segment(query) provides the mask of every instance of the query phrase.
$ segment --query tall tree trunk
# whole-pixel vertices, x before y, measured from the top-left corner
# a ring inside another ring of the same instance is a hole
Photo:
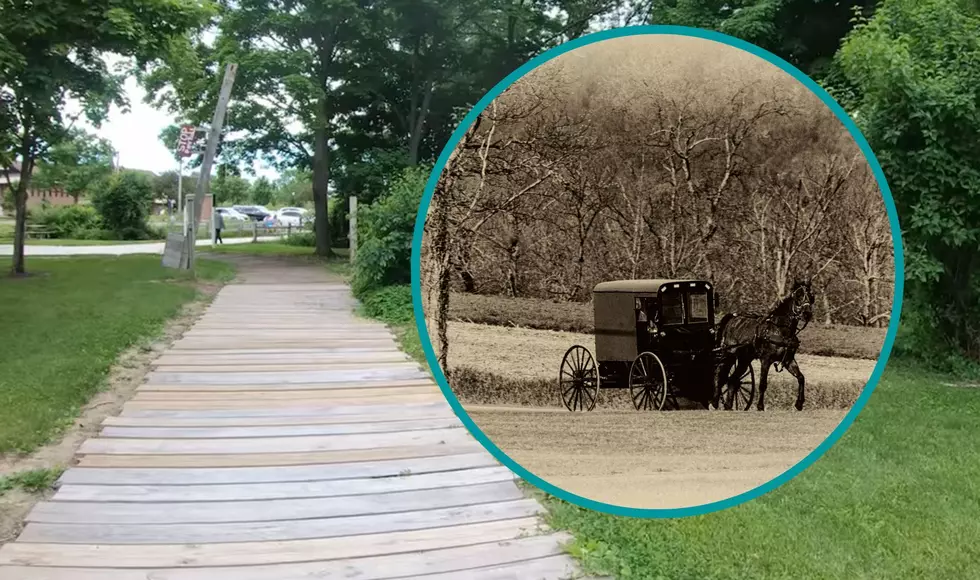
[[[313,179],[313,196],[315,211],[314,219],[316,250],[317,255],[323,257],[331,256],[331,241],[328,211],[329,157],[328,130],[327,125],[329,119],[326,109],[326,98],[320,97],[317,107],[318,108],[317,123],[314,132]]]
[[[411,132],[409,146],[409,166],[415,166],[418,164],[420,155],[419,149],[424,131],[425,123],[430,107],[434,89],[434,83],[428,79],[425,83],[423,98],[417,111],[413,111],[413,123],[411,128]]]
[[[27,135],[22,141],[21,152],[21,179],[14,190],[15,214],[14,248],[12,266],[12,274],[21,275],[26,273],[25,266],[24,250],[26,234],[27,198],[35,161],[34,154],[34,144]]]
[[[25,274],[25,266],[24,249],[26,233],[27,195],[27,183],[29,180],[29,175],[25,175],[17,186],[14,193],[15,197],[15,221],[14,244],[12,272],[15,275]]]

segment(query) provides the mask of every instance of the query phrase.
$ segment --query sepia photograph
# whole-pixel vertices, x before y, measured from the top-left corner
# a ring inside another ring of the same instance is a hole
[[[449,155],[429,205],[422,242],[420,282],[428,337],[453,393],[477,426],[501,451],[537,477],[574,495],[611,505],[652,509],[684,508],[725,500],[756,488],[798,464],[830,435],[857,401],[876,367],[892,317],[895,265],[892,229],[881,189],[858,143],[830,107],[791,74],[755,55],[732,46],[700,38],[661,34],[609,39],[562,53],[519,79],[485,107]]]

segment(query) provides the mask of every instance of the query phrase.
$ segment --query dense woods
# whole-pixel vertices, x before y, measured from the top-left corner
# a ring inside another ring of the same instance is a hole
[[[858,145],[826,106],[794,79],[770,65],[725,46],[696,39],[649,37],[612,40],[564,54],[518,81],[488,107],[458,149],[432,204],[446,213],[449,278],[454,291],[587,302],[596,282],[627,278],[703,278],[714,281],[726,310],[762,310],[787,292],[794,279],[812,277],[819,296],[818,319],[827,323],[886,327],[891,311],[894,263],[890,226],[880,191]],[[434,245],[440,220],[432,215],[426,223]],[[659,54],[655,64],[636,54]]]

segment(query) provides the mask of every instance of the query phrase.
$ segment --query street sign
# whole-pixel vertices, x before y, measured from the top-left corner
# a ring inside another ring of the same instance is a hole
[[[189,125],[185,125],[181,127],[177,150],[179,157],[189,157],[193,154],[196,137],[196,127]]]

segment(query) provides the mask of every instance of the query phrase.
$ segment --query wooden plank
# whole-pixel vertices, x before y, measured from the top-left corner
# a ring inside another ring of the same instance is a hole
[[[63,485],[55,494],[51,501],[158,502],[253,501],[267,499],[310,498],[361,495],[511,481],[515,478],[513,472],[502,466],[496,466],[455,471],[376,478],[365,478],[319,481],[170,486],[162,485],[133,486]]]
[[[155,365],[155,372],[164,373],[210,373],[253,372],[286,372],[309,371],[334,371],[364,369],[366,365],[376,368],[386,370],[418,369],[418,362],[402,359],[400,360],[363,360],[359,362],[341,361],[309,363],[293,363],[279,364],[275,362],[268,362],[256,361],[249,363],[217,364],[207,365],[161,364]]]
[[[124,405],[125,412],[140,410],[225,410],[261,408],[265,409],[292,408],[305,404],[321,406],[335,404],[339,405],[381,403],[412,403],[437,402],[445,399],[441,392],[426,388],[426,392],[415,394],[402,394],[379,397],[373,395],[370,391],[346,396],[322,397],[314,399],[257,399],[239,398],[222,401],[218,400],[195,400],[187,401],[178,399],[144,400],[134,400]]]
[[[112,455],[94,454],[78,456],[78,465],[83,467],[128,468],[172,468],[205,467],[212,468],[239,467],[286,466],[312,465],[328,463],[363,462],[368,461],[443,456],[478,452],[484,448],[474,440],[461,443],[433,446],[395,447],[378,449],[298,453],[226,455],[222,454],[204,455]]]
[[[191,524],[303,520],[415,511],[519,500],[524,499],[523,494],[511,481],[496,483],[370,495],[327,498],[248,501],[145,503],[77,502],[42,502],[36,505],[27,518],[28,522],[48,524],[104,525]]]
[[[466,569],[462,574],[469,580],[565,580],[576,577],[576,569],[571,558],[562,555],[536,559],[496,566],[474,569]],[[417,578],[427,580],[454,580],[460,577],[460,572],[450,572],[448,573],[428,574]],[[407,580],[414,577],[406,577]]]
[[[519,571],[503,578],[510,580],[547,580],[570,577],[570,575],[541,575],[541,562],[557,558],[567,562],[560,546],[570,539],[566,533],[551,534],[479,543],[458,547],[359,558],[247,567],[162,569],[64,568],[14,566],[0,567],[0,580],[121,580],[309,580],[313,578],[324,580],[386,580],[444,573],[455,574],[455,578],[469,578],[471,572],[484,574],[486,569],[512,564],[522,568],[529,575],[522,575]]]
[[[391,347],[393,342],[389,339],[378,339],[324,338],[308,337],[304,339],[277,339],[271,338],[267,339],[259,336],[240,337],[234,341],[236,348],[258,348],[263,347],[268,348],[273,345],[284,346],[312,346],[324,348],[356,347],[373,349]],[[209,350],[219,348],[228,341],[221,341],[198,339],[180,339],[172,344],[170,348],[173,351],[198,350]]]
[[[405,420],[406,416],[416,420],[428,419],[437,420],[456,416],[446,404],[434,404],[431,408],[413,411],[409,413],[388,411],[376,413],[368,411],[358,414],[353,413],[329,416],[309,415],[297,415],[254,417],[183,418],[179,417],[146,417],[118,416],[108,417],[102,422],[103,426],[153,427],[185,427],[190,428],[201,427],[206,428],[248,426],[326,425],[360,423],[379,423]]]
[[[355,388],[359,389],[380,388],[387,388],[399,386],[417,386],[434,385],[433,379],[427,377],[421,378],[390,380],[354,381],[346,382],[324,383],[286,384],[285,385],[267,384],[250,385],[246,384],[223,385],[203,384],[159,384],[147,383],[139,386],[138,391],[199,392],[203,391],[226,392],[243,392],[281,390],[295,391],[302,390],[346,389]]]
[[[259,483],[390,477],[407,471],[414,474],[441,472],[499,465],[488,452],[481,452],[429,457],[296,466],[201,468],[167,469],[141,468],[92,468],[74,467],[67,470],[59,480],[59,484],[96,485],[173,485]]]
[[[536,517],[413,531],[370,534],[341,538],[262,542],[221,543],[217,544],[131,545],[69,544],[13,542],[0,547],[0,565],[50,566],[88,568],[202,568],[206,567],[264,565],[280,563],[322,561],[394,554],[402,554],[483,543],[511,540],[535,531],[539,523]]]
[[[412,360],[406,354],[393,350],[350,352],[343,353],[323,352],[293,353],[289,352],[260,354],[199,354],[198,352],[188,353],[182,356],[165,353],[151,363],[156,366],[173,365],[196,366],[200,365],[204,366],[222,364],[249,364],[255,361],[275,361],[281,363],[312,363],[346,361],[401,361]]]
[[[230,523],[160,524],[65,524],[28,523],[18,541],[40,543],[87,544],[94,543],[115,545],[250,542],[281,541],[326,538],[428,529],[531,517],[544,510],[535,500],[519,499],[510,501],[456,507],[366,515],[280,521],[242,521]]]
[[[108,438],[141,439],[209,439],[285,437],[369,433],[383,433],[438,430],[459,427],[460,423],[456,417],[448,417],[440,420],[427,419],[373,423],[355,423],[327,425],[275,426],[265,427],[254,426],[248,427],[192,428],[167,428],[115,427],[109,426],[102,429],[99,437]]]
[[[172,440],[162,439],[89,439],[80,446],[79,453],[120,454],[217,454],[287,453],[298,452],[368,449],[398,446],[426,446],[467,441],[471,436],[460,426],[446,429],[414,432],[347,435],[303,436],[280,438],[227,439],[223,440],[197,439]]]
[[[315,354],[330,354],[400,352],[394,343],[390,343],[377,348],[357,346],[313,347],[306,346],[302,347],[295,346],[291,347],[272,348],[259,346],[250,348],[235,346],[230,346],[223,348],[202,349],[177,353],[168,350],[163,356],[182,357],[226,356],[230,355],[237,356],[269,355],[290,354],[294,355]]]
[[[391,369],[364,369],[287,372],[270,372],[204,373],[191,372],[183,373],[168,373],[153,371],[147,375],[147,382],[158,384],[176,383],[181,384],[266,384],[319,383],[354,381],[413,379],[429,377],[416,365],[411,367]]]
[[[417,385],[390,387],[305,389],[284,389],[257,391],[198,391],[186,390],[178,392],[172,391],[138,391],[131,401],[172,401],[176,400],[188,402],[195,401],[251,401],[260,400],[265,401],[276,400],[329,401],[336,398],[365,397],[385,397],[401,395],[434,394],[441,394],[440,390],[435,384],[427,382]]]
[[[196,411],[188,410],[140,410],[124,411],[124,415],[131,417],[158,418],[186,418],[190,419],[234,417],[315,417],[323,418],[359,415],[375,412],[379,414],[395,412],[401,409],[404,416],[409,416],[417,409],[427,409],[450,408],[444,400],[437,403],[407,403],[396,405],[387,405],[364,403],[360,404],[328,405],[306,405],[293,408],[261,409],[205,410]]]

